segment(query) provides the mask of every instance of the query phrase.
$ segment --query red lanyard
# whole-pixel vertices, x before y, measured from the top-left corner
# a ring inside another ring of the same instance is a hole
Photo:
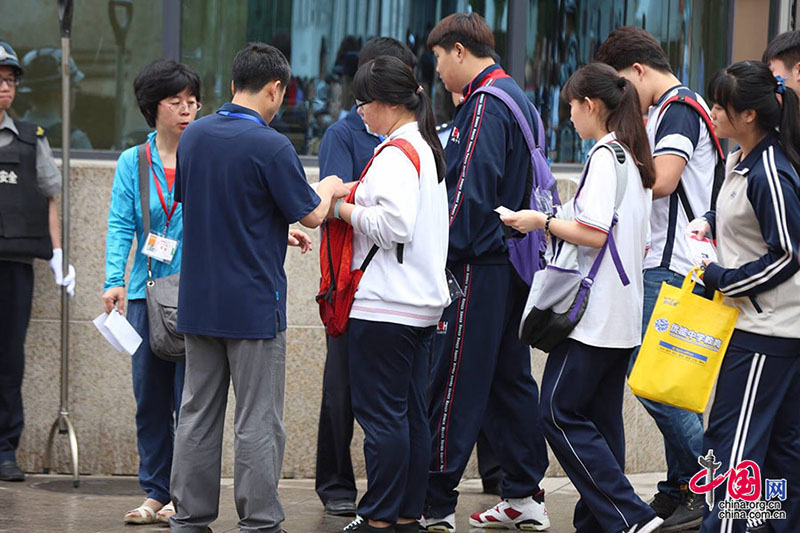
[[[178,202],[173,200],[172,210],[168,211],[167,208],[166,203],[161,186],[153,170],[150,144],[148,141],[146,148],[146,153],[150,171],[153,174],[154,180],[161,204],[166,217],[165,233],[169,226],[170,220],[176,209]]]

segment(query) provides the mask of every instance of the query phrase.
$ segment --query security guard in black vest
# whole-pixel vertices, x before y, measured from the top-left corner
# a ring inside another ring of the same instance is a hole
[[[61,193],[61,178],[43,129],[35,124],[13,120],[8,114],[23,72],[17,55],[9,44],[0,40],[0,481],[24,481],[24,475],[16,461],[16,452],[24,423],[21,390],[24,367],[24,343],[31,312],[33,292],[33,258],[49,259],[57,284],[65,285],[70,294],[74,294],[75,272],[71,264],[67,277],[63,276],[60,223],[54,197]]]

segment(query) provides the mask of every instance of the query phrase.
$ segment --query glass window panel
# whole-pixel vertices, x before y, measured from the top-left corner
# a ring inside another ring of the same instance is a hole
[[[268,42],[281,49],[290,61],[293,75],[282,108],[271,125],[288,136],[300,154],[317,155],[321,137],[328,126],[343,117],[354,104],[351,88],[352,77],[357,69],[358,52],[368,39],[375,36],[393,37],[409,45],[418,57],[417,77],[433,99],[438,121],[448,121],[453,109],[450,97],[436,76],[434,56],[425,47],[427,35],[439,19],[455,11],[476,11],[485,16],[494,30],[499,54],[504,57],[508,0],[182,0],[182,60],[198,71],[203,82],[204,113],[212,112],[230,99],[231,65],[236,52],[248,41]]]
[[[634,25],[645,28],[660,41],[666,52],[676,75],[691,88],[703,94],[710,75],[727,64],[729,55],[728,30],[731,2],[718,2],[705,0],[530,0],[527,27],[525,84],[529,97],[540,108],[547,131],[548,148],[551,159],[558,162],[582,162],[592,142],[580,140],[569,120],[569,106],[560,101],[560,89],[577,68],[591,61],[597,48],[614,28],[623,25]]]
[[[73,149],[121,149],[142,142],[149,127],[139,112],[133,93],[132,82],[139,69],[147,63],[162,56],[162,0],[83,0],[74,4],[71,47],[73,89],[71,123],[71,145]],[[27,0],[23,2],[0,2],[0,21],[3,39],[9,41],[24,63],[25,72],[14,103],[12,117],[41,123],[46,129],[49,141],[54,148],[61,147],[61,117],[60,38],[57,3],[51,0]]]

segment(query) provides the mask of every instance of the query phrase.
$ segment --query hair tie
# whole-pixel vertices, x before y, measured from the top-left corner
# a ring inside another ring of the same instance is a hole
[[[787,79],[787,78],[784,77],[779,75],[775,75],[776,80],[777,84],[776,91],[779,95],[784,93],[786,89],[785,83]]]
[[[617,81],[617,85],[620,89],[624,89],[626,81],[626,80],[624,77],[620,76]]]
[[[415,92],[416,92],[417,96],[418,95],[422,94],[423,90],[423,87],[420,85],[419,85]]]

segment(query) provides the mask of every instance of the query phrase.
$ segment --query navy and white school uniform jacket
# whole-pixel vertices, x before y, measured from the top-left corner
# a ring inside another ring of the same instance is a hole
[[[448,262],[508,263],[508,247],[499,218],[493,210],[500,205],[516,210],[522,208],[526,182],[531,172],[531,160],[521,131],[513,115],[502,101],[484,93],[473,96],[474,90],[483,85],[494,85],[509,93],[525,114],[532,130],[536,132],[536,126],[530,113],[528,100],[515,81],[506,74],[500,66],[495,64],[485,69],[463,88],[464,101],[456,110],[452,132],[445,148],[447,167],[446,179],[449,204],[450,235]]]
[[[786,157],[775,135],[770,134],[758,144],[744,160],[740,161],[741,152],[737,150],[728,156],[726,178],[719,195],[716,212],[706,213],[717,240],[719,261],[708,266],[704,275],[705,285],[720,290],[727,298],[727,303],[739,309],[736,329],[749,335],[755,350],[772,355],[798,355],[797,349],[800,345],[800,266],[798,262],[798,244],[800,240],[800,179]]]

